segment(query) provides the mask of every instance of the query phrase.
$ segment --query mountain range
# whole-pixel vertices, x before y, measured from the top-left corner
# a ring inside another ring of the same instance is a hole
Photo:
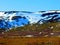
[[[2,28],[9,29],[13,27],[17,27],[24,26],[24,25],[37,23],[41,24],[49,22],[54,22],[59,21],[60,23],[60,11],[58,10],[53,10],[49,11],[40,11],[36,12],[24,11],[0,11],[0,28]]]

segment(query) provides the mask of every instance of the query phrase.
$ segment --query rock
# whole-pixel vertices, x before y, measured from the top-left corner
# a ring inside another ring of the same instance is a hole
[[[33,37],[33,35],[25,35],[25,37]]]

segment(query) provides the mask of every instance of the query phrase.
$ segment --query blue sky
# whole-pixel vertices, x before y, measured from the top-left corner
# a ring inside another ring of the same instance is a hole
[[[60,10],[60,0],[0,0],[0,11],[14,11],[12,10],[18,11],[16,10],[21,11],[34,11],[32,12],[43,10]]]

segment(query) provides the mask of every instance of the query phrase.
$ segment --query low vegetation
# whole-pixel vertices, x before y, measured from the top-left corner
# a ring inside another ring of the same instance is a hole
[[[39,24],[35,23],[37,24],[29,24],[22,27],[19,27],[13,28],[9,31],[11,32],[12,30],[12,32],[17,31],[41,31],[46,29],[47,30],[48,29],[53,31],[54,32],[60,32],[60,22],[52,22],[50,23]]]

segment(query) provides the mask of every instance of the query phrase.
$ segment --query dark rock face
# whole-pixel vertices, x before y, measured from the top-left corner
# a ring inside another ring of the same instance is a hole
[[[50,12],[47,16],[47,14],[42,14],[42,17],[49,16],[45,19],[48,19],[48,20],[45,21],[50,22],[59,21],[60,19],[60,18],[59,14],[54,14],[56,13],[52,14]],[[49,19],[49,18],[50,18],[51,19]]]

